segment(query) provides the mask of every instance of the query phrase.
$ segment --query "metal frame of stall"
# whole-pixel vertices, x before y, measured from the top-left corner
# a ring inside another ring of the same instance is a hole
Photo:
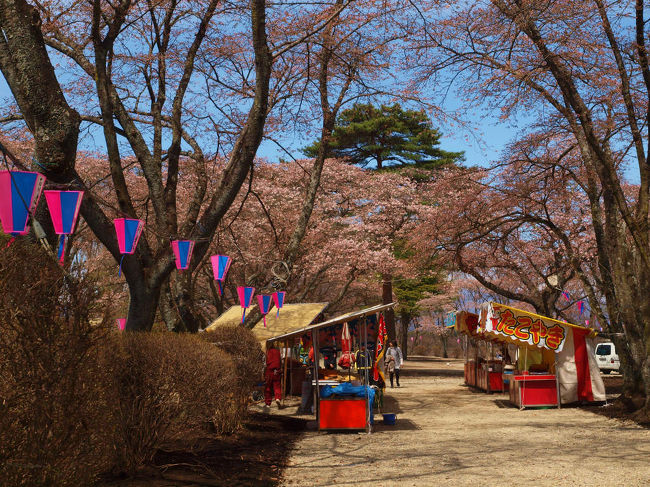
[[[287,344],[289,339],[307,334],[311,334],[312,344],[314,351],[313,378],[312,383],[315,387],[315,405],[316,421],[319,425],[320,417],[320,390],[318,374],[320,357],[318,338],[318,333],[321,329],[373,315],[377,315],[386,310],[394,307],[397,303],[393,302],[389,304],[378,305],[332,318],[332,319],[267,339],[267,343],[280,342]],[[371,433],[370,411],[371,407],[368,396],[366,393],[366,432]],[[367,328],[367,321],[363,320],[363,329],[364,341],[367,350],[368,337]],[[367,367],[364,372],[364,384],[369,385],[370,373]]]

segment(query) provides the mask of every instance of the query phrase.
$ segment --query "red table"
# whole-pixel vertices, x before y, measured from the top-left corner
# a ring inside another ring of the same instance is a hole
[[[556,376],[551,374],[532,374],[528,375],[517,375],[511,376],[509,393],[511,402],[516,405],[521,409],[528,407],[555,406],[560,407]]]

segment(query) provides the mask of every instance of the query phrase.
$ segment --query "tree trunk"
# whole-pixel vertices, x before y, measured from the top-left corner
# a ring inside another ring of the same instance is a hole
[[[194,303],[192,288],[192,276],[189,270],[187,271],[179,272],[174,282],[172,293],[174,297],[176,306],[178,310],[180,325],[182,329],[191,333],[196,333],[200,328],[205,328],[205,324],[201,316],[196,313]]]
[[[129,310],[127,318],[127,329],[134,331],[150,331],[155,319],[157,309],[159,300],[161,287],[160,285],[154,286],[147,285],[143,283],[129,285],[129,293],[130,297]]]
[[[411,321],[412,316],[409,314],[401,311],[400,316],[400,326],[399,341],[403,356],[404,360],[406,360],[408,355],[408,331],[409,325]]]
[[[34,138],[36,159],[39,164],[39,168],[47,177],[59,182],[68,182],[75,167],[80,120],[79,114],[69,106],[60,87],[46,49],[41,30],[41,20],[37,9],[23,0],[0,0],[0,69],[11,90],[26,124]]]
[[[185,331],[180,328],[180,321],[174,305],[169,279],[167,279],[163,284],[161,288],[161,293],[159,303],[159,313],[169,331]]]
[[[382,275],[383,280],[382,287],[382,304],[389,304],[393,302],[392,281],[392,276],[387,274]],[[389,340],[395,340],[396,338],[395,315],[394,310],[391,308],[384,311],[385,322]]]

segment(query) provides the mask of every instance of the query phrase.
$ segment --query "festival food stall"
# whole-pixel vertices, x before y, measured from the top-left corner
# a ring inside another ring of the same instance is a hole
[[[474,339],[495,344],[508,344],[516,346],[518,353],[513,375],[501,374],[501,382],[496,378],[504,364],[497,361],[465,360],[465,378],[468,385],[481,387],[489,391],[503,389],[503,379],[508,379],[508,391],[511,402],[522,409],[528,407],[555,406],[578,402],[605,402],[605,391],[596,360],[594,338],[596,334],[594,330],[536,314],[501,304],[491,302],[483,305],[479,315],[462,311],[457,313],[454,325],[458,331]]]
[[[372,409],[376,388],[370,385],[375,374],[379,375],[379,369],[368,366],[372,363],[381,363],[386,339],[382,312],[396,305],[392,303],[372,307],[338,316],[329,320],[287,333],[271,337],[267,340],[268,346],[285,343],[301,346],[308,345],[313,352],[313,359],[311,363],[311,373],[314,395],[314,410],[319,430],[342,430],[346,429],[371,431],[373,413]],[[351,373],[355,359],[353,352],[357,347],[361,350],[355,355],[368,357],[358,366],[355,375]],[[334,356],[321,361],[325,350]],[[342,370],[337,369],[337,365],[348,365]],[[327,362],[331,367],[325,368]]]

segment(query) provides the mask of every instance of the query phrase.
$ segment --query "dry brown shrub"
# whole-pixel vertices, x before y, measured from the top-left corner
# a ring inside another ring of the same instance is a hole
[[[227,410],[232,399],[230,385],[237,380],[230,356],[194,336],[165,333],[124,333],[118,340],[112,355],[115,398],[115,423],[118,434],[116,468],[122,471],[131,472],[150,461],[158,449],[167,442],[180,438],[191,438],[210,427],[216,411]]]
[[[107,332],[104,326],[90,327],[88,317],[98,290],[85,278],[78,275],[65,277],[57,263],[38,246],[20,238],[0,254],[0,396],[0,476],[3,485],[82,485],[91,482],[97,473],[107,468],[110,461],[110,444],[105,438],[107,402],[103,388],[104,372],[98,365],[98,347]]]
[[[102,310],[93,309],[99,295],[97,287],[81,272],[64,275],[57,263],[38,246],[20,239],[0,254],[0,420],[0,485],[88,485],[105,472],[132,472],[148,462],[164,443],[181,438],[185,441],[204,435],[207,431],[230,432],[238,427],[242,418],[242,395],[248,374],[258,375],[261,355],[258,344],[245,329],[238,339],[224,337],[231,354],[195,335],[180,335],[172,333],[120,333],[106,316],[98,326],[91,326],[89,316],[99,316]],[[244,356],[253,357],[255,365],[249,364]]]
[[[236,387],[240,408],[240,415],[245,415],[249,397],[254,385],[262,378],[264,367],[264,354],[259,343],[252,331],[240,326],[222,326],[210,331],[205,332],[200,335],[205,341],[212,343],[232,356],[235,365],[237,377]]]

